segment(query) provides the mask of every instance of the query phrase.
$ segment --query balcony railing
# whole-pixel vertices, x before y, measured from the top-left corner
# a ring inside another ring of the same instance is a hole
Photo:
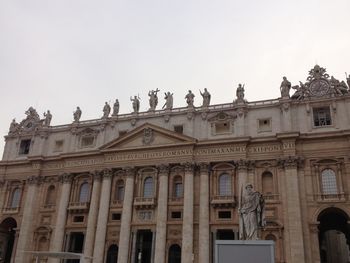
[[[316,200],[319,201],[329,202],[333,201],[337,202],[338,201],[345,201],[347,198],[347,194],[343,193],[339,193],[341,194],[318,194],[314,196],[316,196]]]
[[[87,202],[70,202],[68,208],[69,211],[76,212],[85,212],[89,210],[89,204],[91,203]]]
[[[211,205],[215,207],[235,207],[236,205],[236,197],[232,195],[215,195],[217,196],[213,196],[211,200]]]
[[[263,194],[263,199],[264,197],[265,202],[274,202],[279,200],[279,194]]]
[[[3,209],[3,213],[6,214],[15,214],[19,212],[20,208],[21,207],[4,207]]]
[[[173,197],[169,198],[168,202],[172,204],[183,204],[183,197]]]
[[[134,199],[134,206],[137,208],[154,208],[156,205],[156,199],[154,198],[137,197],[136,197]]]
[[[122,207],[123,205],[123,200],[112,200],[111,205],[113,207]]]
[[[54,211],[55,209],[55,204],[44,204],[41,208],[41,210],[48,211]]]

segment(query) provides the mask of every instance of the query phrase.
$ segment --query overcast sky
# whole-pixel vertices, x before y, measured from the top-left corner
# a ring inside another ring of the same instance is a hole
[[[238,83],[245,83],[247,101],[277,98],[282,77],[286,76],[294,84],[306,79],[308,72],[316,63],[327,68],[328,73],[341,80],[345,80],[345,72],[350,72],[350,0],[344,0],[242,0],[160,1],[148,0],[100,1],[94,0],[59,0],[55,1],[39,0],[24,1],[14,0],[0,0],[0,89],[1,93],[0,136],[6,135],[12,118],[20,122],[29,106],[35,107],[40,115],[49,108],[53,114],[52,125],[64,124],[72,122],[72,111],[79,105],[83,112],[81,120],[99,118],[105,101],[112,102],[118,97],[120,104],[120,113],[128,113],[132,110],[130,96],[139,94],[141,98],[141,112],[149,109],[147,91],[157,88],[161,90],[158,108],[164,104],[163,92],[170,91],[174,94],[174,107],[185,106],[184,96],[190,88],[195,94],[195,105],[201,105],[199,89],[207,88],[212,95],[212,104],[232,102]],[[5,144],[0,139],[0,155]]]

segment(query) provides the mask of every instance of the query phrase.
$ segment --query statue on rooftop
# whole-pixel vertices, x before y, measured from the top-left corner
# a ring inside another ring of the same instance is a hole
[[[243,84],[239,84],[236,90],[236,98],[237,96],[236,102],[239,103],[245,102],[244,95],[245,97],[244,92],[245,92],[244,88],[244,84],[242,85]]]
[[[73,112],[74,123],[75,122],[79,122],[82,114],[82,112],[79,106],[78,106],[75,112]]]
[[[165,99],[166,101],[162,108],[165,108],[167,110],[171,110],[173,107],[173,93],[168,92],[163,94],[165,94],[164,100]]]
[[[338,95],[342,95],[346,93],[348,93],[348,89],[344,81],[341,81],[341,82],[333,76],[331,76],[331,78],[329,82],[331,87],[333,88],[335,93]]]
[[[117,98],[113,106],[113,112],[112,116],[117,116],[119,112],[119,101]]]
[[[350,90],[350,75],[347,76],[347,73],[346,76],[347,84]]]
[[[9,130],[9,134],[13,134],[17,132],[19,130],[20,126],[16,121],[15,118],[14,118],[11,123],[10,126]]]
[[[211,95],[207,90],[208,89],[204,88],[204,92],[202,94],[201,90],[200,93],[203,99],[202,106],[203,107],[208,107],[210,105]]]
[[[284,76],[280,86],[281,97],[284,98],[289,98],[289,94],[291,87],[291,82],[289,82],[285,76]]]
[[[134,96],[134,98],[130,97],[131,102],[132,100],[133,113],[137,113],[139,112],[140,104],[140,100],[139,96]]]
[[[193,94],[191,90],[189,90],[187,95],[185,97],[187,105],[187,107],[194,107],[194,99],[195,95]]]
[[[253,190],[253,186],[249,183],[245,188],[245,194],[241,193],[241,197],[239,211],[240,218],[239,223],[239,232],[241,240],[255,240],[259,239],[258,232],[259,228],[264,227],[266,223],[264,215],[264,200],[262,196],[259,192]],[[241,191],[243,192],[243,188]]]
[[[44,124],[46,127],[50,126],[50,125],[52,118],[52,113],[51,115],[50,110],[47,110],[47,112],[43,114],[45,118],[44,120]]]
[[[105,104],[103,108],[103,117],[101,118],[105,119],[108,118],[109,114],[110,114],[111,108],[110,106],[106,101]]]
[[[158,98],[157,94],[160,90],[157,88],[158,89],[149,91],[148,96],[150,97],[149,100],[150,107],[149,111],[153,111],[155,110],[158,103]]]

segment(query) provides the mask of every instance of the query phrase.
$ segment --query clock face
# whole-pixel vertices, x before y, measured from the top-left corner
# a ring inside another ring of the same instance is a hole
[[[327,81],[323,79],[319,79],[314,81],[310,84],[310,93],[315,96],[321,96],[326,95],[329,91],[329,85],[328,81]]]

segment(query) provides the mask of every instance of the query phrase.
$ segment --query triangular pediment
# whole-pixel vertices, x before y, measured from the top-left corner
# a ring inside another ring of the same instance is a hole
[[[181,145],[192,144],[196,142],[194,138],[181,134],[175,132],[152,124],[147,123],[138,127],[124,135],[121,136],[104,145],[100,148],[102,151],[119,150],[140,148],[151,147],[165,147],[177,145]]]

